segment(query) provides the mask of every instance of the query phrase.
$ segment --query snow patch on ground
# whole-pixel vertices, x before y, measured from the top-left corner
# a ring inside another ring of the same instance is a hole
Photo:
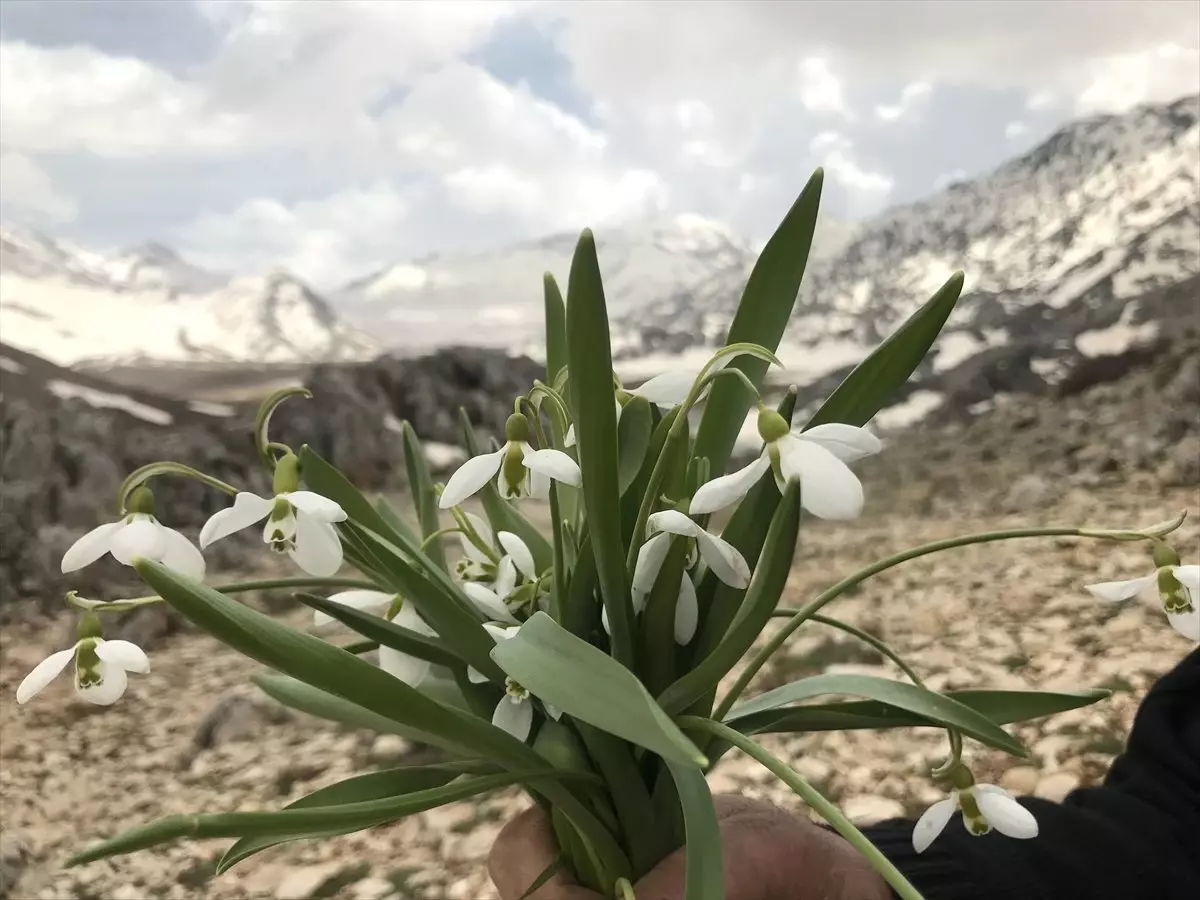
[[[80,399],[94,407],[116,409],[121,410],[147,422],[159,425],[171,425],[174,420],[171,414],[138,401],[126,395],[105,391],[57,379],[48,381],[47,386],[51,393],[63,400]]]

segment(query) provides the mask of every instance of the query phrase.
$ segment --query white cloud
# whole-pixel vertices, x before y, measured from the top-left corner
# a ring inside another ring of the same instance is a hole
[[[248,122],[235,115],[212,111],[199,88],[180,82],[161,70],[135,58],[108,56],[86,46],[47,48],[3,40],[0,45],[0,118],[3,122],[5,144],[27,151],[82,151],[108,157],[138,157],[161,153],[229,150],[242,142]]]
[[[1200,80],[1200,52],[1195,45],[1185,47],[1171,41],[1140,52],[1113,55],[1090,64],[1088,82],[1076,97],[1076,111],[1082,113],[1123,111],[1141,103],[1172,100],[1189,93],[1194,93]]]
[[[0,202],[8,213],[15,213],[36,222],[54,225],[72,221],[78,214],[77,201],[56,188],[48,174],[29,156],[17,152],[0,151]]]
[[[1026,102],[1026,108],[1031,111],[1040,111],[1053,107],[1059,100],[1052,91],[1044,90],[1031,91]]]
[[[913,113],[920,102],[929,96],[933,86],[927,81],[917,81],[910,83],[903,88],[897,103],[888,105],[877,105],[875,109],[876,114],[882,121],[895,121],[906,117]]]
[[[827,60],[819,57],[812,57],[801,61],[799,68],[799,94],[802,105],[811,112],[821,114],[834,114],[853,119],[853,114],[847,105],[841,82],[831,71]]]
[[[1006,124],[1004,131],[1005,138],[1009,140],[1015,140],[1025,135],[1029,132],[1029,126],[1025,123],[1017,119]]]
[[[879,201],[894,188],[894,179],[886,173],[868,170],[855,160],[851,154],[854,144],[849,138],[832,130],[818,133],[810,142],[810,151],[816,156],[831,178],[853,193],[859,195],[855,200],[857,205]]]
[[[341,283],[351,274],[366,271],[392,260],[398,237],[414,226],[410,217],[411,201],[390,185],[382,183],[360,188],[348,188],[321,199],[288,205],[263,197],[248,200],[229,213],[206,212],[180,230],[179,237],[198,263],[222,270],[257,271],[280,265],[321,287]]]

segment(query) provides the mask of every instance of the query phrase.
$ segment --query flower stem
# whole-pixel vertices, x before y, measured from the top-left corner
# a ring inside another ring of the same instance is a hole
[[[123,515],[127,512],[126,505],[131,494],[151,478],[161,475],[173,474],[191,478],[232,496],[238,494],[238,489],[221,480],[186,465],[171,461],[159,461],[142,466],[129,475],[122,484],[118,492],[118,514]]]
[[[565,539],[559,502],[558,487],[556,481],[551,481],[549,493],[549,507],[552,531],[553,571],[554,586],[553,597],[553,618],[561,625],[564,619],[567,587],[565,571],[563,543]],[[540,448],[551,448],[552,444],[548,441],[537,409],[531,405],[531,415]]]
[[[1100,531],[1076,528],[1056,527],[1015,529],[986,532],[932,542],[918,546],[880,560],[848,576],[829,588],[805,606],[795,611],[787,622],[752,658],[714,713],[714,718],[721,721],[766,662],[802,624],[818,613],[825,605],[872,576],[901,563],[940,551],[976,544],[1015,539],[1053,536],[1084,537],[1113,540],[1135,540],[1158,536],[1157,532],[1177,527],[1181,519],[1143,531],[1131,530]]]
[[[364,580],[348,578],[330,578],[297,577],[233,582],[222,585],[208,586],[217,592],[229,594],[259,590],[286,588],[325,587],[340,587],[353,589],[378,590],[378,585]],[[82,610],[95,610],[103,612],[114,612],[125,611],[154,603],[163,602],[161,597],[155,595],[111,601],[98,601],[80,597],[72,590],[66,596],[66,601],[69,605]]]
[[[924,683],[918,674],[893,650],[882,640],[854,626],[836,619],[820,615],[812,615],[811,620],[842,631],[853,636],[867,644],[894,663],[917,687],[924,687]],[[791,608],[780,608],[771,613],[771,618],[789,618],[797,614],[798,610]]]
[[[782,781],[799,796],[857,850],[887,882],[902,900],[924,900],[921,894],[844,814],[830,801],[788,766],[751,739],[717,721],[696,716],[684,716],[676,720],[680,728],[699,730],[732,744],[757,761]]]

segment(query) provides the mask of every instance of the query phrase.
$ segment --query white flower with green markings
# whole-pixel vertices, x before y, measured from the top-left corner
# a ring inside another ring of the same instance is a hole
[[[460,504],[483,488],[494,477],[501,496],[507,499],[527,497],[543,499],[549,495],[551,480],[578,487],[581,477],[579,467],[571,457],[561,451],[550,448],[535,450],[529,443],[529,424],[525,416],[515,413],[507,420],[505,428],[506,444],[498,450],[469,459],[456,470],[447,483],[439,500],[440,509],[449,509]]]
[[[672,537],[679,536],[694,542],[689,548],[689,558],[681,579],[675,607],[674,631],[676,643],[687,645],[694,636],[698,622],[698,607],[694,584],[686,570],[693,566],[698,555],[718,579],[732,587],[743,589],[749,585],[751,573],[747,562],[737,549],[721,538],[706,531],[686,515],[675,510],[664,510],[649,516],[646,525],[647,540],[639,549],[631,585],[631,598],[635,614],[643,611],[669,551]],[[609,632],[607,609],[602,611],[602,626]]]
[[[298,490],[299,464],[295,456],[288,454],[277,462],[275,472],[275,496],[267,498],[243,491],[236,494],[233,506],[217,512],[204,525],[200,534],[200,545],[203,550],[216,541],[256,524],[266,518],[262,539],[276,552],[288,554],[298,566],[309,574],[318,577],[332,576],[340,569],[343,561],[343,550],[340,538],[334,525],[347,519],[347,514],[338,503],[312,491]]]
[[[766,472],[771,469],[781,494],[789,481],[798,480],[801,485],[801,504],[807,511],[820,518],[835,520],[855,519],[861,514],[864,501],[862,484],[846,464],[877,453],[882,449],[882,442],[867,429],[838,423],[820,425],[795,435],[783,417],[773,410],[761,408],[758,417],[758,429],[765,446],[759,458],[743,468],[705,483],[696,491],[689,508],[691,515],[708,514],[728,507],[742,500]]]
[[[327,599],[331,602],[364,612],[377,612],[382,616],[397,599],[396,594],[381,591],[362,589],[353,589],[332,594]],[[332,616],[320,610],[314,610],[313,619],[314,626],[321,627],[336,621]]]
[[[53,653],[36,666],[19,684],[16,693],[17,704],[24,704],[37,695],[47,686],[74,660],[75,664],[74,682],[77,693],[84,700],[95,705],[106,706],[113,704],[126,693],[129,672],[143,674],[149,671],[149,661],[143,650],[131,642],[123,640],[106,640],[98,636],[82,637],[70,648]]]
[[[1200,643],[1200,565],[1178,565],[1177,554],[1171,565],[1169,561],[1148,575],[1130,580],[1100,583],[1088,585],[1087,590],[1098,598],[1112,602],[1121,602],[1140,597],[1151,602],[1159,601],[1172,627],[1183,636]]]
[[[955,785],[951,796],[935,803],[923,813],[915,825],[912,836],[914,851],[922,854],[943,831],[956,811],[961,811],[964,825],[970,834],[978,836],[990,833],[993,829],[1006,836],[1018,839],[1030,839],[1036,837],[1039,829],[1036,818],[1006,790],[993,784],[975,784],[972,777],[965,767],[960,765],[953,774]]]
[[[108,553],[123,565],[131,565],[134,559],[141,557],[157,562],[187,577],[199,580],[205,575],[205,561],[199,550],[182,533],[161,524],[155,517],[153,496],[147,487],[140,486],[132,492],[127,503],[128,513],[118,521],[100,525],[78,539],[65,553],[61,562],[61,571],[65,574],[84,568]]]
[[[491,721],[494,726],[507,732],[522,741],[527,740],[532,729],[534,713],[533,695],[513,678],[507,677],[505,681],[505,693],[495,707]],[[520,626],[505,627],[490,623],[483,625],[497,643],[515,637],[519,632]],[[483,683],[487,681],[487,677],[472,667],[468,667],[468,678],[473,683]],[[543,708],[548,715],[557,720],[561,717],[561,711],[550,705],[543,703]]]

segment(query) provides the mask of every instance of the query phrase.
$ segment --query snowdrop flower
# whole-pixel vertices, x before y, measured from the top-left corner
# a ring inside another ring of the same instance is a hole
[[[458,536],[464,555],[456,564],[455,570],[460,579],[466,582],[480,582],[491,585],[501,596],[506,596],[522,581],[536,580],[536,569],[532,554],[523,540],[514,533],[503,531],[494,536],[489,524],[483,518],[471,513],[461,512],[467,523],[485,547],[500,547],[500,554],[485,551],[462,529]]]
[[[522,741],[527,740],[532,728],[534,710],[532,703],[533,695],[513,678],[509,677],[505,681],[505,693],[495,707],[491,721],[493,725],[507,732]],[[519,631],[519,627],[505,628],[492,624],[485,624],[485,628],[497,642],[515,637]],[[468,676],[473,683],[482,683],[488,680],[483,674],[469,667]],[[548,715],[557,720],[561,717],[561,711],[543,702],[543,708]]]
[[[740,552],[725,540],[706,531],[684,514],[673,509],[651,514],[646,523],[648,539],[639,549],[631,585],[632,604],[635,614],[644,610],[650,593],[659,576],[673,536],[681,536],[695,542],[686,569],[694,565],[696,550],[718,579],[735,588],[744,589],[750,582],[749,566]],[[686,645],[694,636],[698,620],[698,608],[694,585],[686,570],[681,579],[675,610],[675,637],[677,644]],[[602,624],[607,632],[609,627],[606,609],[602,613]]]
[[[551,479],[575,486],[580,484],[580,471],[576,462],[563,452],[549,448],[534,450],[528,442],[528,422],[523,415],[514,414],[507,420],[505,428],[506,444],[498,450],[469,459],[451,476],[439,500],[440,509],[448,509],[458,505],[476,493],[495,476],[502,497],[512,499],[529,496],[540,499],[548,496]]]
[[[629,390],[629,393],[644,397],[664,410],[683,405],[693,385],[703,370],[703,367],[671,370],[652,377],[636,388]],[[708,366],[708,374],[718,372],[730,364],[738,354],[724,356]],[[707,385],[697,399],[702,399],[712,387]]]
[[[417,688],[424,680],[432,667],[430,662],[392,648],[381,645],[379,649],[379,667],[410,686]],[[425,622],[410,602],[404,602],[397,613],[389,619],[391,623],[422,635],[432,637],[436,635],[436,631]]]
[[[330,595],[327,600],[358,610],[366,612],[379,610],[381,614],[387,611],[397,599],[397,595],[379,591],[369,590],[349,590]],[[313,621],[314,626],[320,627],[331,623],[336,619],[321,610],[314,610]]]
[[[935,803],[922,815],[915,825],[912,838],[914,850],[918,853],[924,852],[944,829],[956,811],[961,810],[964,825],[970,833],[977,836],[987,834],[994,829],[1011,838],[1026,839],[1037,837],[1038,825],[1032,813],[1019,804],[1010,793],[998,786],[990,784],[974,784],[969,772],[962,768],[954,775],[961,785],[954,789],[951,796]]]
[[[205,571],[205,561],[199,550],[179,532],[163,525],[155,518],[153,496],[148,488],[141,486],[132,492],[127,502],[128,514],[118,521],[101,525],[81,537],[66,551],[61,562],[61,571],[65,574],[81,569],[109,553],[122,564],[131,565],[135,558],[142,557],[155,561],[185,576],[198,580],[203,578]]]
[[[1174,559],[1175,565],[1162,565],[1153,573],[1136,579],[1087,585],[1087,590],[1099,599],[1115,602],[1127,601],[1139,596],[1151,601],[1160,600],[1171,626],[1182,635],[1194,641],[1200,642],[1200,565],[1179,566],[1177,554]]]
[[[105,706],[115,703],[127,691],[127,672],[144,673],[149,672],[149,662],[145,653],[133,643],[122,640],[106,640],[97,636],[80,637],[73,647],[53,653],[36,666],[22,681],[16,691],[17,704],[24,704],[38,694],[65,669],[73,658],[75,662],[75,688],[80,697],[89,703]]]
[[[215,513],[204,525],[200,534],[200,545],[203,549],[218,540],[267,519],[262,538],[275,552],[286,553],[306,572],[319,578],[334,575],[342,565],[343,551],[334,523],[345,521],[348,514],[335,502],[315,492],[297,490],[299,479],[299,461],[290,452],[276,462],[273,498],[266,498],[247,492],[239,492],[235,497],[233,506]]]
[[[799,434],[793,434],[784,418],[773,410],[761,408],[758,417],[758,431],[766,445],[759,458],[742,469],[714,479],[701,486],[692,498],[689,511],[693,515],[709,513],[725,508],[741,500],[770,468],[782,493],[789,481],[799,480],[801,484],[800,500],[803,508],[820,518],[844,520],[853,519],[860,515],[864,502],[862,485],[846,463],[880,452],[883,443],[866,429],[839,423],[822,424]]]

